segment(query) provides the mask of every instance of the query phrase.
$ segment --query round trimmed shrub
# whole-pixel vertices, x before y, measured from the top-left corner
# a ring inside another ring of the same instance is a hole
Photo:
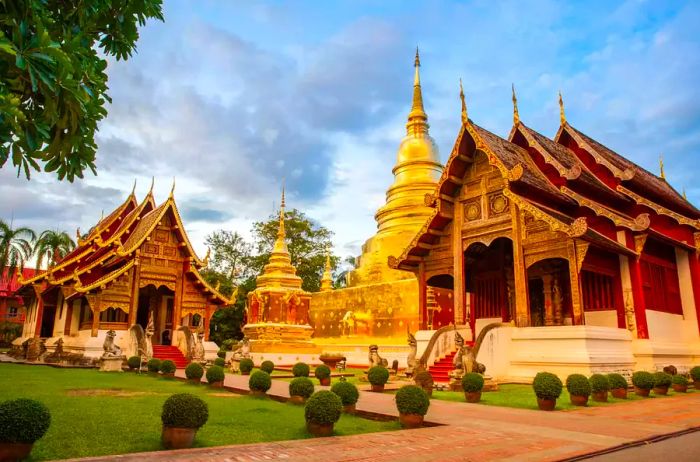
[[[304,398],[309,398],[313,394],[314,390],[314,385],[312,381],[307,377],[296,377],[290,382],[289,387],[289,392],[290,396],[300,396]]]
[[[199,429],[207,422],[209,414],[207,405],[203,400],[196,396],[188,393],[173,394],[166,400],[163,406],[161,417],[163,425],[167,427],[186,428]]]
[[[223,367],[221,368],[225,367],[225,359],[221,358],[222,357],[218,357],[214,360],[213,364],[216,366]]]
[[[644,371],[638,371],[633,373],[632,380],[633,385],[641,389],[650,390],[654,387],[654,377],[651,373]]]
[[[600,374],[593,374],[589,380],[592,392],[597,393],[608,392],[610,388],[610,384],[608,380],[607,376]]]
[[[148,372],[155,372],[155,373],[159,372],[161,364],[160,360],[156,358],[151,358],[147,363],[147,368]]]
[[[372,385],[376,385],[380,386],[386,384],[389,378],[389,371],[385,367],[379,366],[375,366],[370,368],[367,375],[369,381]]]
[[[427,412],[430,405],[430,401],[427,395],[423,389],[415,385],[407,385],[400,388],[395,397],[396,405],[399,412],[403,414],[416,414],[424,416]]]
[[[316,378],[320,380],[328,378],[331,376],[331,371],[329,367],[324,364],[321,364],[315,368],[314,374]]]
[[[484,380],[482,375],[478,373],[472,372],[464,375],[462,379],[462,385],[464,392],[481,392],[483,388],[484,384]]]
[[[696,366],[692,368],[689,370],[690,375],[694,381],[700,381],[700,366]]]
[[[339,396],[332,392],[327,390],[323,390],[315,393],[307,400],[305,407],[305,418],[307,422],[311,422],[322,425],[334,424],[339,420],[342,412],[342,402]]]
[[[617,389],[621,388],[628,389],[628,383],[626,379],[621,374],[617,373],[611,373],[607,375],[610,385],[610,389]]]
[[[653,374],[654,382],[654,387],[658,388],[669,387],[672,383],[673,376],[667,373],[663,372],[657,372]]]
[[[310,369],[309,365],[303,362],[298,362],[293,366],[292,371],[294,377],[308,377],[310,373]]]
[[[559,377],[554,374],[547,372],[539,372],[533,380],[533,390],[538,398],[543,399],[556,400],[561,394],[563,387],[563,385]]]
[[[168,374],[175,373],[176,369],[177,369],[175,363],[171,360],[164,360],[163,362],[162,360],[160,367],[160,371],[165,374]]]
[[[0,442],[9,443],[17,443],[32,444],[43,436],[49,428],[51,420],[51,416],[47,407],[42,403],[35,400],[24,398],[10,400],[0,403]]]
[[[566,387],[570,395],[581,396],[590,396],[591,392],[591,385],[588,379],[584,375],[580,374],[572,374],[567,377],[566,383]]]
[[[355,405],[359,398],[359,392],[356,386],[349,382],[345,381],[338,381],[331,387],[331,391],[340,397],[343,406]]]
[[[204,374],[204,369],[202,365],[198,363],[192,362],[185,368],[185,374],[188,379],[200,380]]]
[[[434,380],[431,374],[427,371],[422,371],[414,376],[414,380],[415,384],[423,388],[433,388]]]
[[[133,356],[128,358],[127,363],[128,367],[133,370],[135,369],[139,369],[141,365],[141,357],[137,356]]]
[[[270,389],[271,385],[271,379],[269,374],[263,371],[257,371],[250,375],[249,382],[249,389],[253,391],[257,391],[266,392]]]
[[[242,373],[248,373],[253,369],[254,365],[254,363],[252,359],[248,358],[244,358],[240,360],[239,368]]]
[[[274,370],[275,366],[273,362],[269,360],[267,360],[262,362],[259,369],[269,374],[271,374]]]
[[[672,376],[672,384],[675,385],[688,386],[689,382],[687,378],[682,375],[679,374]]]
[[[226,352],[227,351],[219,349],[221,350],[217,351],[217,356],[218,358],[225,359],[226,355]]]
[[[225,376],[223,368],[219,366],[212,366],[207,369],[206,374],[206,378],[208,383],[220,382],[224,380]]]

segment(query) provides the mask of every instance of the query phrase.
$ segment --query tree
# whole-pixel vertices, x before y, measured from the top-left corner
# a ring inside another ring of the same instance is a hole
[[[11,279],[18,270],[21,271],[24,267],[27,260],[31,258],[33,249],[32,245],[36,237],[34,231],[28,228],[24,227],[13,229],[11,224],[9,225],[0,219],[0,276],[7,269],[7,278]]]
[[[106,56],[126,60],[134,53],[139,35],[137,26],[144,26],[148,19],[163,20],[161,0],[111,0],[80,2],[48,0],[0,0],[0,168],[11,158],[13,165],[29,179],[30,170],[56,172],[58,179],[72,181],[77,177],[82,178],[84,170],[89,169],[95,174],[96,145],[94,137],[98,122],[106,116],[105,101],[112,101],[107,94]]]
[[[66,232],[62,232],[50,230],[42,232],[36,242],[34,249],[37,259],[37,269],[40,269],[45,259],[47,260],[47,268],[53,267],[56,263],[73,250],[77,245]]]

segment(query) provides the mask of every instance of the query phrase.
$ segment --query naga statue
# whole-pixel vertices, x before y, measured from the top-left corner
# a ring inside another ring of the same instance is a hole
[[[148,322],[145,331],[145,354],[148,359],[153,358],[153,349],[152,338],[155,333],[155,327],[153,315],[153,310],[150,310],[149,313]]]
[[[405,371],[406,376],[412,376],[414,372],[418,362],[416,357],[417,355],[417,342],[415,337],[409,332],[407,332],[408,338],[408,343],[410,350],[407,359],[407,367]]]
[[[113,342],[116,336],[116,332],[113,330],[109,330],[106,335],[105,341],[103,347],[104,352],[102,356],[103,358],[116,357],[122,356],[122,352],[120,347]]]
[[[482,364],[477,362],[473,349],[466,345],[462,336],[455,330],[455,342],[457,350],[453,360],[454,371],[450,372],[450,377],[457,379],[461,379],[466,373],[476,372],[482,374],[485,372],[485,366]]]
[[[368,357],[369,361],[369,368],[376,366],[388,367],[388,360],[379,356],[378,351],[378,347],[375,343],[369,346],[369,353]]]
[[[203,343],[204,333],[202,329],[198,330],[196,335],[197,339],[193,348],[192,356],[192,360],[197,362],[201,362],[205,361],[205,351]]]
[[[27,361],[35,361],[39,359],[46,351],[46,347],[43,339],[38,337],[34,337],[29,339],[25,342],[27,345],[25,352],[25,357]]]

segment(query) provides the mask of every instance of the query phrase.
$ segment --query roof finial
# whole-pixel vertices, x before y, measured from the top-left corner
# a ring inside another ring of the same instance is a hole
[[[407,130],[407,134],[412,135],[422,134],[428,132],[427,115],[424,110],[419,70],[420,66],[420,60],[418,48],[417,47],[414,63],[414,86],[412,104],[411,110],[408,117]]]
[[[134,181],[131,193],[131,196],[134,196],[135,194],[135,190],[137,182],[137,178],[135,178]]]
[[[104,209],[102,209],[101,212],[101,217],[99,221],[102,222],[104,218]]]
[[[462,124],[465,125],[467,124],[468,120],[467,108],[466,105],[464,91],[463,93],[462,79],[460,78],[460,88],[461,110],[461,116]]]
[[[76,232],[76,243],[78,243],[81,239],[80,227],[77,227]]]
[[[686,190],[684,186],[682,192],[683,197],[686,201],[688,200],[687,197]]]
[[[560,90],[559,92],[559,96],[560,116],[560,121],[561,125],[565,125],[567,123],[565,113],[563,100],[562,95]]]
[[[661,179],[665,180],[666,178],[665,174],[664,167],[663,155],[660,155],[659,159],[660,177]]]
[[[516,93],[515,91],[514,84],[512,84],[512,91],[513,113],[513,121],[514,125],[518,125],[520,121],[519,116]]]
[[[155,178],[156,177],[152,176],[152,181],[148,194],[152,194],[154,188]]]
[[[170,198],[172,199],[174,196],[175,185],[176,185],[175,177],[173,177],[173,180],[169,197]]]
[[[207,247],[207,251],[205,256],[202,262],[203,262],[204,266],[208,266],[209,261],[211,252],[211,248],[209,247]]]

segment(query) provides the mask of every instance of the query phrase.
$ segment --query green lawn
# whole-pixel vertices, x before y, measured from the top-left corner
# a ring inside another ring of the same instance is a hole
[[[344,369],[343,374],[353,374],[353,376],[346,377],[346,381],[356,385],[360,384],[360,377],[363,376],[366,370],[364,369],[349,368],[345,370]],[[319,380],[315,378],[314,373],[314,368],[312,367],[310,372],[309,377],[316,386],[320,384]],[[339,380],[339,377],[331,376],[331,384]],[[276,377],[280,380],[290,381],[294,378],[284,377],[286,378]],[[332,375],[337,373],[334,369]],[[273,378],[275,378],[274,376],[278,374],[273,374]],[[291,374],[291,372],[287,374],[286,375]]]
[[[199,396],[209,404],[209,422],[197,433],[195,445],[201,447],[306,438],[303,406],[279,403],[268,399],[256,399],[210,388],[205,385],[191,385],[184,382],[128,373],[101,373],[94,370],[62,369],[49,367],[0,364],[0,388],[3,392],[3,399],[26,397],[36,399],[46,404],[51,411],[52,419],[51,427],[45,436],[35,444],[30,461],[160,450],[160,415],[163,402],[172,393],[189,392]],[[378,422],[344,414],[335,426],[337,436],[400,429],[398,422]]]

